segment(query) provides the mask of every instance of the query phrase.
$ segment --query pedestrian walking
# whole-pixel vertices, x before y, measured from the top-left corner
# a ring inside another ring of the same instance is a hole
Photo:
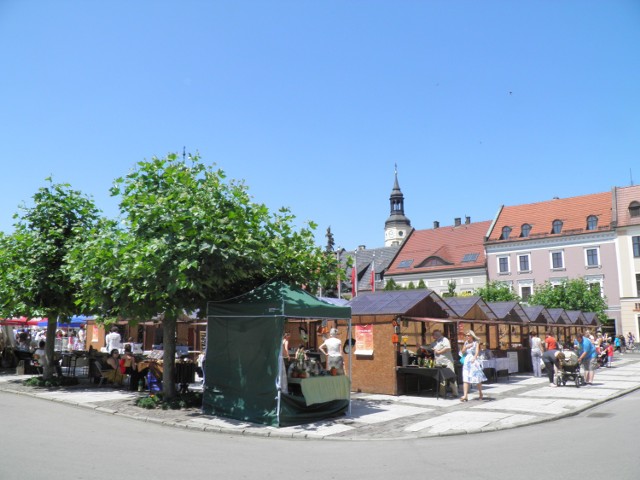
[[[462,403],[468,401],[468,393],[471,384],[476,384],[478,389],[478,400],[483,400],[482,383],[487,380],[482,368],[482,363],[478,360],[479,346],[479,339],[471,329],[466,335],[466,340],[461,351],[465,355],[465,359],[463,367],[463,396],[460,400]]]
[[[585,381],[586,385],[592,385],[597,365],[596,355],[596,351],[594,346],[590,339],[582,334],[580,331],[576,335],[576,339],[581,353],[578,360],[583,366],[585,373]]]

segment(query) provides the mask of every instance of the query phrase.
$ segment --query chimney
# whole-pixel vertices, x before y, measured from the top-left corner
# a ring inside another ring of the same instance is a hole
[[[433,228],[435,229],[439,228],[440,224],[439,225],[439,221],[434,221],[433,224]]]
[[[465,224],[467,225],[471,223],[471,218],[470,216],[466,216],[465,219]]]
[[[454,226],[457,227],[461,225],[461,219],[460,217],[456,217],[454,220]]]

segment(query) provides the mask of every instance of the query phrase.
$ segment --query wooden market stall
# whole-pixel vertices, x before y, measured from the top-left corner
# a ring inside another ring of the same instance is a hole
[[[572,323],[564,309],[560,308],[548,308],[547,311],[551,319],[551,326],[550,330],[554,334],[557,341],[560,345],[566,346],[570,345],[577,331],[577,327],[572,325]]]
[[[438,329],[448,338],[456,339],[455,313],[446,302],[431,290],[417,289],[412,290],[384,291],[360,294],[349,302],[351,308],[355,347],[352,360],[352,390],[360,392],[398,395],[420,387],[423,380],[418,376],[408,379],[403,371],[401,351],[406,347],[409,352],[416,353],[417,349],[433,341],[432,334],[433,330]],[[415,366],[415,371],[431,374],[428,369]],[[453,340],[454,358],[457,358],[457,345]]]

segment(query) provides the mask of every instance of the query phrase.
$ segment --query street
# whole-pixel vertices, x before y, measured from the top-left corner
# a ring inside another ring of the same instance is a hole
[[[3,433],[0,478],[6,480],[149,478],[168,479],[189,477],[245,479],[308,478],[336,479],[349,478],[387,479],[391,475],[402,478],[504,479],[521,478],[538,478],[545,472],[554,471],[554,477],[574,476],[582,469],[581,478],[599,478],[604,474],[622,480],[639,478],[637,459],[637,408],[640,392],[630,394],[564,420],[492,433],[409,440],[377,441],[290,440],[226,435],[180,429],[151,424],[24,396],[0,392],[1,429]]]

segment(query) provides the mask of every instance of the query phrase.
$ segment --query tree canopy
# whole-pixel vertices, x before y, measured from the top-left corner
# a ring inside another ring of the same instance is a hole
[[[605,313],[607,306],[607,300],[601,293],[599,284],[590,284],[581,278],[567,280],[555,285],[548,282],[535,286],[533,295],[529,299],[529,303],[535,305],[541,305],[547,308],[562,308],[566,310],[579,310],[585,312],[596,312],[598,318],[601,322],[606,323],[608,319]]]
[[[99,212],[92,200],[65,184],[53,184],[49,177],[49,186],[39,189],[33,197],[33,207],[21,206],[22,215],[16,214],[15,230],[12,234],[0,236],[0,316],[44,316],[48,318],[47,339],[45,348],[48,360],[53,360],[55,334],[58,320],[64,321],[75,314],[86,313],[78,305],[79,291],[68,272],[68,253],[82,243],[99,218]],[[51,378],[53,361],[47,361],[44,375]]]
[[[82,288],[82,303],[90,310],[104,316],[140,320],[161,316],[163,324],[165,375],[163,389],[168,398],[175,395],[172,368],[174,362],[176,319],[185,312],[205,315],[206,301],[228,298],[247,291],[268,281],[277,279],[314,289],[321,282],[329,280],[336,285],[335,255],[325,255],[321,248],[314,245],[313,224],[297,229],[293,224],[295,217],[286,207],[272,214],[265,205],[252,201],[247,188],[241,181],[227,181],[223,171],[204,164],[198,156],[180,160],[175,153],[164,157],[139,162],[136,169],[126,176],[116,180],[110,193],[120,198],[121,221],[104,221],[83,244],[72,252],[73,278]]]
[[[500,281],[490,281],[483,287],[476,289],[474,293],[482,298],[485,302],[507,301],[520,300],[518,295],[513,292],[508,284]]]

